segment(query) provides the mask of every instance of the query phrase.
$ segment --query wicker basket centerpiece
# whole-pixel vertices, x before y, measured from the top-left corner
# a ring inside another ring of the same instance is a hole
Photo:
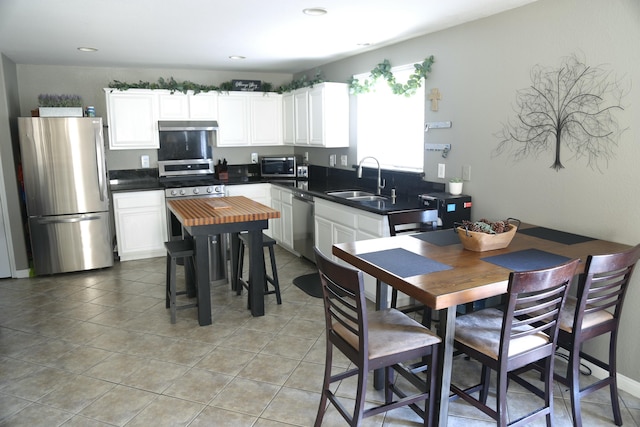
[[[493,222],[486,219],[482,219],[474,222],[470,221],[464,221],[459,225],[455,229],[465,249],[478,252],[500,249],[507,247],[513,238],[520,224],[519,220],[511,218]]]

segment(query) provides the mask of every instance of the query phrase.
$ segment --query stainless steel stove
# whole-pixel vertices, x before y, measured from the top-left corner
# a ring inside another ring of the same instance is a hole
[[[180,177],[174,177],[160,178],[160,183],[165,189],[165,194],[166,198],[191,197],[221,197],[225,196],[225,186],[215,179],[211,177],[193,177],[184,176]]]
[[[168,200],[182,198],[204,198],[223,197],[226,195],[225,190],[225,186],[212,177],[200,176],[196,177],[188,176],[181,176],[177,177],[160,177],[159,181],[165,189],[165,198]],[[227,239],[222,235],[213,235],[209,237],[209,272],[210,282],[215,283],[223,280],[227,280],[228,275],[227,262]],[[167,208],[167,222],[169,239],[173,240],[182,239],[183,230],[181,224]]]

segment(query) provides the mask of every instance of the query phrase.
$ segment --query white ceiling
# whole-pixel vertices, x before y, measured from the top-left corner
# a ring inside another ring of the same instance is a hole
[[[176,68],[296,73],[369,50],[481,18],[530,3],[534,0],[196,0],[0,0],[0,51],[17,64],[73,65],[82,66]],[[306,16],[301,9],[320,6],[329,12],[323,16]],[[79,46],[98,47],[98,52],[84,53],[76,50]],[[243,55],[245,60],[230,60],[229,55]],[[368,47],[358,46],[362,43],[371,43]]]

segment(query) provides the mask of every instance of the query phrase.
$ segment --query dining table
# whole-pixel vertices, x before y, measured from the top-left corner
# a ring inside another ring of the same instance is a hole
[[[480,252],[465,249],[454,229],[402,235],[336,244],[332,245],[332,254],[377,279],[382,284],[376,291],[376,310],[388,307],[387,284],[436,311],[439,317],[438,333],[442,339],[440,363],[435,372],[438,376],[437,417],[439,426],[446,426],[448,413],[454,349],[455,325],[458,308],[506,293],[510,272],[547,268],[577,258],[582,260],[577,272],[582,272],[587,255],[619,252],[631,246],[598,239],[531,224],[521,223],[510,244],[506,248]],[[374,380],[376,388],[381,388],[378,374]]]
[[[228,197],[202,197],[167,200],[167,207],[181,224],[183,231],[183,238],[194,240],[194,263],[185,263],[188,293],[197,296],[198,321],[201,326],[212,324],[209,269],[209,251],[208,236],[229,234],[231,253],[231,289],[238,289],[237,275],[239,239],[237,235],[241,232],[248,232],[249,278],[249,307],[253,316],[264,316],[264,286],[251,286],[255,283],[265,283],[264,271],[263,230],[268,228],[268,219],[280,218],[280,212],[243,196],[230,196]]]

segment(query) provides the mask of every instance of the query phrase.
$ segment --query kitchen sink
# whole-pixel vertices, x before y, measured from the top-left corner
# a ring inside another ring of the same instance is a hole
[[[355,201],[377,201],[386,200],[387,198],[383,196],[375,195],[363,195],[359,196],[349,197],[346,199],[350,200]]]
[[[363,197],[380,197],[373,194],[369,192],[358,190],[340,190],[338,191],[330,191],[325,194],[329,195],[353,200],[354,198]]]

